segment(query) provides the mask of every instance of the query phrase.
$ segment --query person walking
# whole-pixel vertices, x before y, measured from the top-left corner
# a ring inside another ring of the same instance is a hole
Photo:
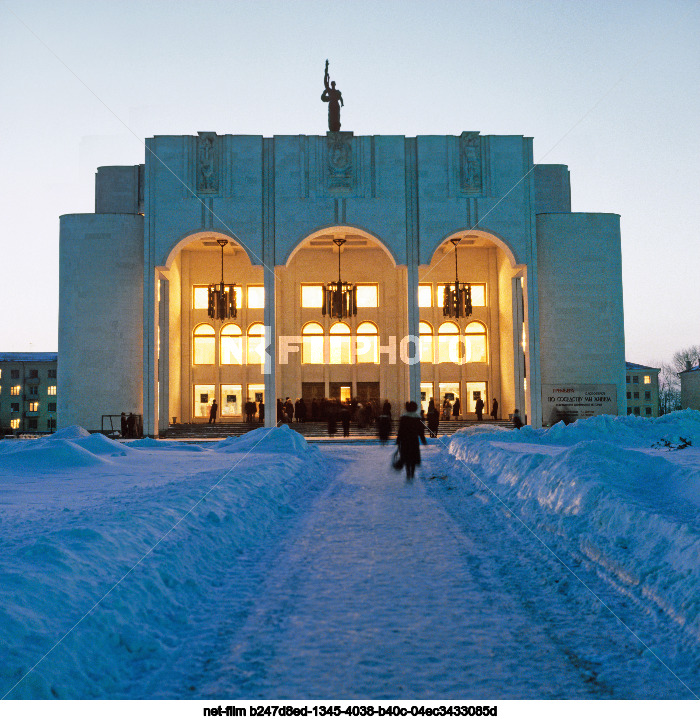
[[[339,415],[340,420],[343,431],[343,437],[349,437],[350,417],[350,411],[348,407],[344,404],[341,408]]]
[[[217,415],[218,405],[216,399],[214,399],[210,409],[209,420],[209,424],[215,424]]]
[[[429,404],[427,414],[427,423],[431,438],[432,437],[437,438],[440,418],[438,409],[437,409],[433,398],[431,398]]]
[[[475,408],[477,419],[479,422],[483,421],[483,412],[485,404],[482,398],[480,397],[476,400]]]
[[[413,480],[415,473],[415,467],[421,463],[420,447],[419,442],[427,444],[424,433],[424,425],[417,411],[418,407],[415,401],[408,401],[405,406],[406,412],[400,417],[396,441],[399,448],[400,457],[406,470],[406,477],[407,481]]]
[[[516,408],[513,414],[512,419],[513,424],[515,428],[519,430],[523,427],[523,423],[519,413],[519,410]]]
[[[391,433],[391,415],[383,413],[377,417],[377,431],[378,437],[382,445],[386,445]]]
[[[496,399],[494,397],[492,404],[491,412],[490,414],[493,420],[497,420],[498,416],[498,407],[499,405]]]

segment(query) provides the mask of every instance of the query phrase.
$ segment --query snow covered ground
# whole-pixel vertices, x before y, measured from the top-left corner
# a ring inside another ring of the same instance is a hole
[[[361,443],[314,447],[287,427],[260,430],[204,447],[148,439],[123,445],[74,427],[40,440],[0,441],[0,698],[117,698],[548,699],[698,698],[700,684],[700,413],[686,411],[655,420],[602,417],[541,431],[474,427],[428,445],[417,480],[410,485],[388,465],[393,448]]]

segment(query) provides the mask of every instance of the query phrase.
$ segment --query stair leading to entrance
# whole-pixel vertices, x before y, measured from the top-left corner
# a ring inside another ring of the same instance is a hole
[[[167,431],[161,433],[160,438],[177,439],[181,438],[205,440],[231,436],[239,436],[257,428],[263,427],[261,423],[231,422],[218,423],[214,424],[203,423],[177,424],[171,424]],[[512,422],[506,420],[490,421],[461,420],[463,421],[441,421],[438,430],[438,436],[450,435],[461,428],[476,425],[500,426],[506,428],[513,428]],[[328,438],[327,422],[312,421],[304,423],[293,422],[289,424],[291,428],[305,437],[310,438]],[[355,423],[350,423],[350,438],[377,438],[377,433],[375,424],[361,428]],[[394,437],[398,426],[398,418],[392,421],[392,437]],[[338,422],[335,438],[343,438],[342,428]]]

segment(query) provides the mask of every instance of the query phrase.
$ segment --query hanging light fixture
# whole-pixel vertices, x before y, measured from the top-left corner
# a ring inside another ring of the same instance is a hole
[[[215,319],[223,320],[231,318],[236,318],[237,314],[235,291],[235,284],[224,284],[223,255],[224,247],[228,244],[228,240],[224,239],[216,239],[221,249],[221,281],[217,284],[212,284],[208,286],[208,314],[210,318]]]
[[[460,284],[458,279],[457,256],[457,246],[460,242],[459,238],[449,240],[454,246],[455,264],[455,281],[454,285],[446,285],[444,289],[443,308],[443,315],[452,318],[469,317],[472,313],[472,302],[471,285],[467,283]]]
[[[322,312],[324,316],[340,319],[351,316],[357,315],[357,290],[356,285],[341,281],[341,262],[340,258],[341,246],[347,241],[344,239],[334,239],[333,241],[338,249],[338,281],[328,283],[323,286],[323,299]]]

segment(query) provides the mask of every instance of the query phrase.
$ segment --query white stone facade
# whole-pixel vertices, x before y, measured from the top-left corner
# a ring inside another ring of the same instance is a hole
[[[96,181],[96,213],[61,217],[59,347],[59,428],[75,423],[99,429],[101,415],[133,411],[144,415],[144,432],[156,436],[172,419],[195,421],[196,387],[212,387],[221,404],[223,389],[239,388],[243,397],[263,386],[268,424],[275,424],[275,397],[299,397],[314,387],[332,395],[340,384],[390,400],[395,409],[424,392],[439,398],[450,388],[460,395],[469,418],[469,399],[478,391],[489,405],[497,397],[504,418],[517,407],[535,427],[542,425],[542,384],[602,384],[613,389],[619,414],[626,411],[619,216],[570,212],[569,169],[558,165],[533,166],[531,139],[520,136],[484,136],[470,131],[458,136],[356,136],[343,132],[317,136],[157,136],[148,140],[144,166],[98,169]],[[277,355],[280,337],[298,337],[308,322],[320,321],[328,335],[329,321],[299,303],[302,283],[324,283],[337,277],[338,256],[331,241],[336,236],[349,240],[341,253],[343,279],[377,285],[378,307],[365,309],[349,325],[352,334],[362,320],[375,325],[381,346],[431,327],[435,357],[409,366],[383,353],[379,363],[329,363],[302,363],[298,353],[285,365]],[[220,342],[222,323],[214,323],[216,353],[213,363],[194,363],[193,331],[207,321],[206,312],[193,307],[193,287],[219,281],[221,257],[215,238],[226,238],[225,281],[265,287],[265,308],[242,308],[236,321],[243,335],[257,322],[270,328],[270,353],[277,360],[265,373],[257,364],[224,365]],[[440,284],[454,282],[453,238],[459,238],[459,280],[483,286],[484,303],[458,324],[461,335],[471,320],[484,329],[486,352],[466,363],[438,362],[439,328],[445,320],[440,307],[419,307],[417,287],[430,285],[434,300]]]

